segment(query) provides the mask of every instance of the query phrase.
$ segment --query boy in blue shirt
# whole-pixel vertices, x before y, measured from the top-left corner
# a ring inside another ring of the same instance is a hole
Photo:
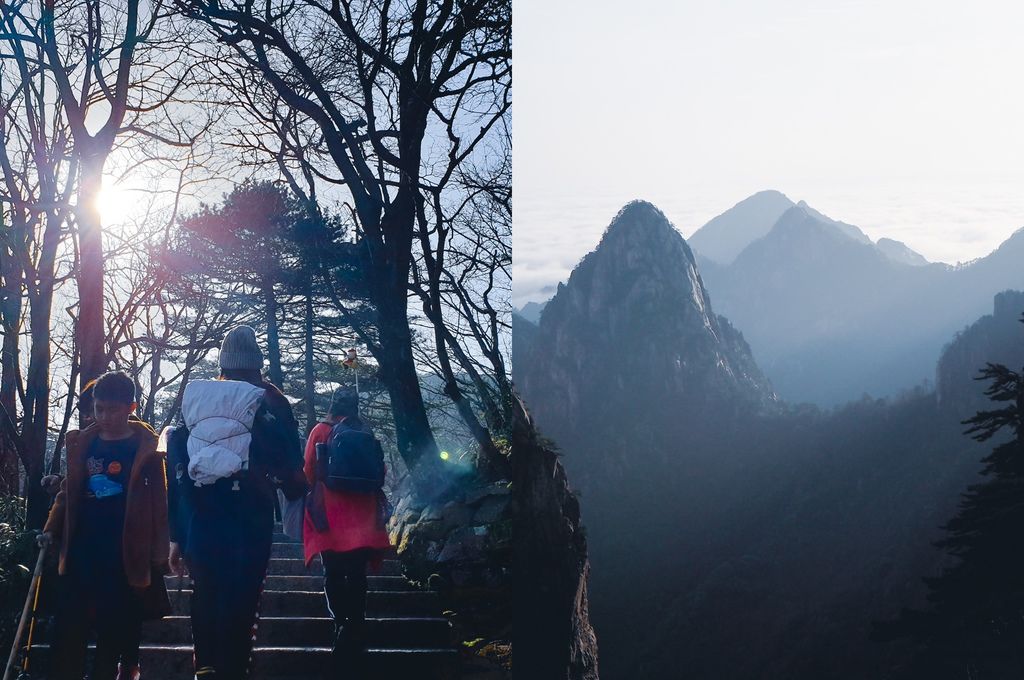
[[[67,433],[67,474],[40,539],[43,543],[60,540],[59,570],[66,593],[59,611],[51,676],[56,680],[82,680],[89,632],[96,631],[96,652],[91,680],[138,680],[140,675],[138,658],[143,614],[141,594],[167,571],[168,546],[166,481],[164,455],[157,451],[157,434],[144,422],[130,418],[136,408],[134,381],[124,372],[109,372],[98,378],[93,389],[95,422],[82,430]]]

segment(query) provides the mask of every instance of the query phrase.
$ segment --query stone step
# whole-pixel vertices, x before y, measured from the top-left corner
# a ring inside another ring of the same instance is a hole
[[[301,575],[317,575],[322,574],[322,567],[319,560],[314,560],[307,568],[302,558],[272,557],[268,567],[268,574],[278,576]],[[401,563],[397,560],[384,560],[377,575],[388,576],[402,576]]]
[[[451,628],[447,619],[440,617],[399,617],[369,618],[366,622],[366,641],[368,646],[378,648],[444,647],[450,645]],[[260,619],[257,636],[257,645],[282,647],[318,645],[331,645],[334,628],[333,619],[325,617],[296,618],[267,616]],[[166,645],[185,645],[191,643],[191,627],[190,618],[185,616],[172,616],[159,621],[147,622],[143,630],[144,639]]]
[[[272,544],[272,557],[279,557],[296,559],[304,557],[303,546],[301,543],[276,542]]]
[[[456,677],[458,655],[452,648],[440,647],[376,648],[371,646],[367,651],[366,665],[372,672],[372,677],[385,678],[407,677],[428,680],[449,680]],[[330,648],[326,647],[283,647],[257,646],[254,651],[254,667],[251,677],[263,680],[322,680],[324,671],[329,661]],[[147,677],[164,679],[193,677],[192,645],[169,645],[143,644],[140,653],[140,664]],[[45,672],[50,648],[41,644],[33,647],[32,661],[36,669]]]
[[[418,616],[436,615],[441,611],[437,593],[428,591],[408,590],[410,591],[373,591],[368,593],[367,604],[367,617]],[[261,616],[275,617],[286,616],[302,618],[329,616],[323,592],[275,591],[264,591],[261,600]],[[188,588],[180,591],[174,589],[169,592],[173,615],[188,615],[192,590]]]
[[[270,545],[270,557],[286,557],[292,559],[300,559],[305,557],[301,543],[291,543],[275,542]],[[401,563],[394,559],[388,559],[383,562],[391,562],[393,567],[401,568]],[[317,562],[320,560],[313,560]]]
[[[322,593],[324,589],[324,577],[320,575],[297,575],[285,576],[271,575],[266,577],[264,587],[265,591],[283,591],[316,592]],[[391,591],[412,590],[415,588],[402,576],[379,576],[371,575],[367,577],[369,591]],[[178,576],[165,576],[166,587],[170,590],[176,590],[179,582]],[[183,589],[191,587],[188,577],[182,583]]]
[[[297,575],[318,575],[322,574],[322,567],[319,560],[315,560],[307,567],[303,559],[299,558],[294,558],[272,557],[269,562],[268,569],[268,575],[284,576]]]

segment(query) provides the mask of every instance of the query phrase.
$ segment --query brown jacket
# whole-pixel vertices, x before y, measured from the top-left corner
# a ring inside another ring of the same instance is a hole
[[[165,454],[157,451],[158,436],[150,426],[140,421],[129,421],[138,447],[127,486],[126,509],[123,537],[123,554],[125,574],[130,585],[139,588],[149,587],[154,566],[161,575],[166,569],[169,548]],[[60,539],[59,573],[65,575],[69,538],[74,533],[80,507],[88,481],[86,457],[93,439],[98,435],[98,426],[92,425],[84,430],[69,432],[67,436],[67,475],[51,509],[44,531],[52,533],[55,540]]]

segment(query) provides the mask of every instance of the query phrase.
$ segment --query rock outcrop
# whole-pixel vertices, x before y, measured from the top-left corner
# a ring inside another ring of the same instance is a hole
[[[758,368],[741,333],[714,312],[690,248],[660,210],[647,202],[629,203],[611,223],[597,248],[582,260],[545,309],[539,326],[531,335],[529,352],[516,367],[517,383],[543,434],[557,442],[580,442],[596,432],[607,431],[619,419],[650,424],[697,422],[740,410],[757,411],[777,404],[772,388]],[[573,481],[579,485],[581,468],[568,464]]]

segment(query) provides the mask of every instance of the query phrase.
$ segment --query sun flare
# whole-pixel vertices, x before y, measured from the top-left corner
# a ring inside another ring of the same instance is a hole
[[[138,201],[138,197],[132,193],[111,182],[104,182],[96,200],[96,207],[104,224],[120,224],[130,218],[136,207],[133,203]]]

